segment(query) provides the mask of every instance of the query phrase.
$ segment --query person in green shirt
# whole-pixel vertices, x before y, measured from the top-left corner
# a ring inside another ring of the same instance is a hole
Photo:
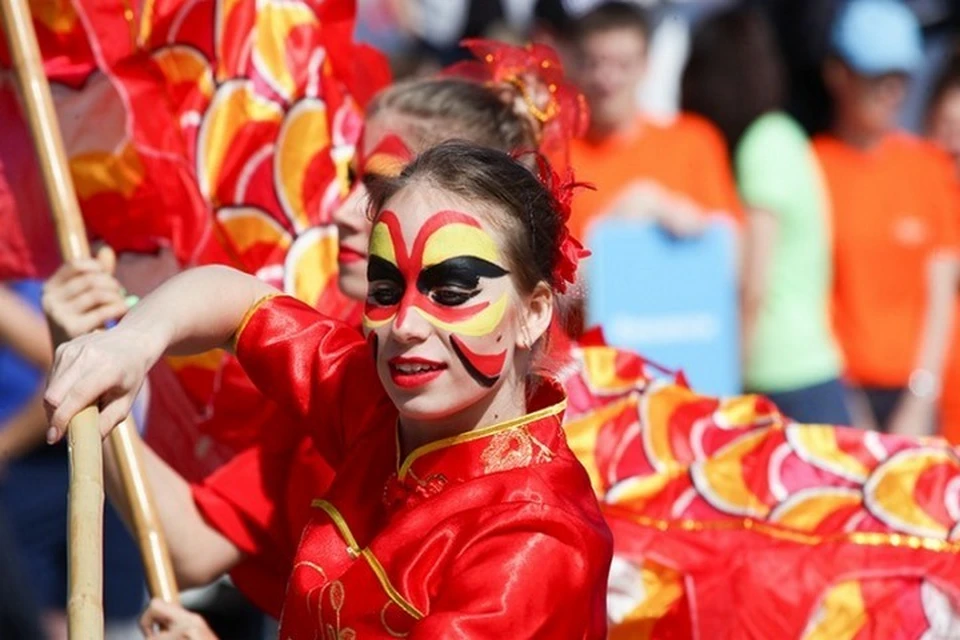
[[[785,414],[800,422],[850,424],[841,379],[841,355],[831,331],[829,312],[831,265],[829,201],[818,162],[801,126],[781,110],[785,92],[783,63],[771,28],[764,15],[755,9],[737,8],[710,16],[696,31],[682,85],[682,107],[711,119],[723,132],[733,160],[740,193],[748,212],[744,237],[743,284],[743,348],[745,389],[769,396]]]

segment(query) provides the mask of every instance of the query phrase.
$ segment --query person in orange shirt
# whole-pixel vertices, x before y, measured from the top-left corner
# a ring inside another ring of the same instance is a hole
[[[960,185],[960,51],[951,63],[936,85],[929,104],[927,123],[927,135],[949,154],[953,160],[955,175]],[[944,393],[940,405],[942,435],[954,444],[960,444],[960,394],[955,393]],[[955,390],[960,389],[960,323],[955,321],[951,349],[948,354],[946,369],[944,376],[944,389]],[[960,311],[960,294],[955,299],[955,319]]]
[[[922,59],[922,44],[918,21],[906,6],[893,0],[854,0],[843,7],[834,24],[831,38],[832,54],[824,64],[824,78],[835,107],[832,131],[815,139],[815,147],[825,173],[832,202],[834,223],[834,324],[847,364],[847,376],[854,387],[851,410],[855,424],[900,433],[925,434],[935,431],[937,403],[951,328],[957,276],[958,224],[960,220],[960,198],[948,158],[931,144],[894,129],[897,116],[904,98],[910,73]]]
[[[591,110],[590,128],[585,139],[571,141],[570,162],[578,180],[594,185],[595,191],[582,191],[575,199],[570,223],[572,234],[585,238],[590,223],[606,215],[625,215],[655,218],[676,235],[692,234],[703,227],[704,213],[719,212],[740,218],[740,206],[723,138],[713,125],[698,116],[683,114],[669,124],[655,122],[641,113],[636,101],[637,90],[645,75],[649,27],[645,14],[634,4],[626,2],[605,2],[573,22],[570,33],[574,62],[574,75],[587,99]]]

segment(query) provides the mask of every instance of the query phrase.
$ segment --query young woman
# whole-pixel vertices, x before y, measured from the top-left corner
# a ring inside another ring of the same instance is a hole
[[[604,638],[606,629],[604,597],[612,545],[585,472],[567,447],[562,431],[563,393],[552,381],[535,376],[535,360],[554,315],[555,299],[576,267],[576,246],[566,231],[564,206],[525,166],[504,153],[460,143],[445,143],[422,154],[395,179],[381,181],[371,195],[374,224],[369,246],[368,293],[363,320],[365,337],[254,279],[224,268],[208,268],[182,273],[146,298],[110,332],[81,338],[59,349],[45,398],[51,413],[51,441],[60,438],[70,418],[90,403],[99,403],[104,433],[124,416],[148,369],[164,354],[208,349],[232,342],[237,357],[265,395],[300,418],[301,427],[337,474],[302,532],[284,603],[280,637],[311,637],[329,629],[337,636],[436,638],[453,633],[466,637]],[[168,488],[159,506],[178,575],[185,586],[224,572],[266,540],[231,542],[199,515],[228,505],[192,500],[188,485],[155,457],[146,457],[151,483]]]
[[[723,134],[736,171],[738,187],[747,209],[743,303],[744,386],[748,391],[768,395],[784,413],[800,422],[846,424],[850,423],[841,378],[842,359],[829,322],[830,285],[832,281],[829,199],[819,164],[802,129],[785,111],[784,67],[772,29],[761,10],[741,7],[725,11],[707,19],[696,31],[683,81],[683,106],[713,121]],[[745,65],[754,69],[752,74],[742,74]]]

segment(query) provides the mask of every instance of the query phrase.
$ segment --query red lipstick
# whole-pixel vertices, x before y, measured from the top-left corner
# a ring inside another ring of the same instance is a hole
[[[446,364],[421,358],[396,357],[387,361],[392,381],[400,388],[411,389],[425,385],[438,377],[447,368]]]
[[[366,259],[366,255],[356,250],[343,245],[340,245],[338,249],[338,262],[346,264],[353,263],[362,261]]]

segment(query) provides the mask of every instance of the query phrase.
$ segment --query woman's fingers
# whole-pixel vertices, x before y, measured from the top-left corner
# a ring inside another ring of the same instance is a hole
[[[86,258],[67,263],[61,266],[46,282],[44,288],[51,287],[57,287],[80,274],[87,273],[102,272],[103,268],[101,264],[92,258]]]
[[[89,313],[96,310],[105,305],[120,303],[124,302],[124,296],[120,290],[105,289],[98,287],[85,291],[69,301],[65,302],[64,306],[69,313],[74,317]]]
[[[132,407],[132,401],[133,395],[124,394],[112,399],[101,402],[99,417],[99,429],[103,437],[106,437],[112,429],[122,422],[129,414]]]
[[[150,601],[147,608],[141,616],[139,622],[140,628],[146,638],[155,638],[158,628],[163,629],[169,626],[172,618],[172,614],[167,608],[171,606],[159,599],[155,598]]]
[[[217,640],[202,617],[179,606],[170,604],[158,599],[154,598],[140,618],[140,627],[146,638],[153,640]]]
[[[110,292],[122,297],[122,288],[119,282],[110,275],[102,272],[90,272],[79,274],[55,287],[48,287],[45,293],[48,300],[56,302],[71,303],[75,307],[82,307],[75,299],[93,291],[101,291],[106,294]]]
[[[77,373],[73,365],[78,356],[79,346],[74,342],[63,344],[57,347],[54,353],[54,360],[44,397],[44,401],[48,409],[48,413],[52,420],[52,414],[63,402],[68,392],[76,380]]]
[[[113,249],[109,245],[104,245],[96,251],[95,259],[105,273],[112,274],[114,273],[117,263],[117,256]]]
[[[48,432],[48,439],[59,440],[73,417],[85,408],[96,403],[106,394],[120,385],[121,375],[117,367],[109,366],[110,358],[90,344],[89,338],[68,343],[58,349],[58,362],[52,372],[44,398],[50,420],[50,428],[56,432]]]
[[[43,303],[44,310],[50,321],[51,331],[56,342],[62,342],[79,336],[101,327],[108,321],[117,319],[126,313],[127,307],[121,287],[110,275],[100,272],[80,274],[58,285],[50,285],[44,290]]]

